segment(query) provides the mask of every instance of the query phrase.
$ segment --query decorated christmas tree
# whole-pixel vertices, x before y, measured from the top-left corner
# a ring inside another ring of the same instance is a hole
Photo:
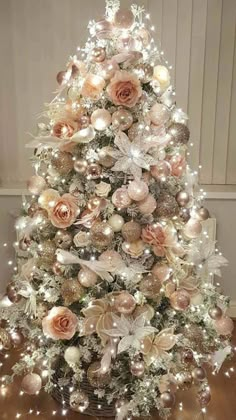
[[[220,268],[228,262],[215,248],[215,240],[209,237],[205,225],[210,213],[202,204],[204,194],[197,184],[197,176],[187,163],[189,132],[186,114],[176,107],[174,90],[163,54],[152,38],[150,21],[143,8],[135,5],[129,10],[120,9],[118,0],[107,0],[105,16],[102,20],[89,22],[90,36],[84,48],[79,48],[76,55],[70,57],[65,69],[57,74],[58,88],[55,98],[46,107],[36,134],[27,146],[34,149],[32,163],[35,173],[28,182],[29,196],[23,203],[22,215],[17,221],[17,271],[7,289],[7,296],[13,305],[0,310],[0,317],[3,323],[0,332],[2,348],[7,349],[22,342],[26,343],[20,359],[13,367],[13,374],[4,378],[8,383],[17,375],[22,376],[21,390],[29,394],[36,394],[42,389],[52,394],[64,407],[90,415],[113,416],[119,420],[146,416],[156,408],[165,419],[170,414],[179,388],[194,386],[200,407],[204,410],[211,398],[205,368],[219,370],[224,359],[232,352],[229,340],[234,324],[226,314],[228,300],[214,283],[214,276],[221,276]]]

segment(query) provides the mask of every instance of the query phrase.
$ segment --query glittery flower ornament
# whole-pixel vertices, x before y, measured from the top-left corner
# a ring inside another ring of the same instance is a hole
[[[168,225],[162,226],[161,224],[157,223],[158,224],[148,225],[142,230],[142,240],[146,243],[152,246],[153,251],[155,255],[159,257],[163,257],[170,252],[176,255],[180,256],[184,255],[184,250],[180,244],[179,245],[176,231],[172,225]]]
[[[116,105],[121,105],[130,108],[135,106],[142,94],[142,90],[140,82],[136,75],[135,75],[123,70],[124,71],[117,71],[114,76],[111,80],[107,88],[107,92],[112,102]]]

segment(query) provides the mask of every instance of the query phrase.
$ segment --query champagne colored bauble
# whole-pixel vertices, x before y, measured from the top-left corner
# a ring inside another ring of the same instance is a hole
[[[100,64],[100,73],[101,77],[106,80],[110,80],[115,74],[119,69],[119,66],[115,60],[107,60]]]
[[[57,191],[53,189],[46,189],[46,190],[42,192],[38,200],[39,205],[44,209],[49,210],[51,210],[54,206],[60,195],[59,195],[58,191]]]
[[[167,391],[165,392],[163,392],[160,396],[161,402],[163,407],[166,408],[170,408],[174,406],[175,402],[175,398],[174,394],[171,393]]]
[[[195,381],[203,381],[206,377],[206,372],[204,368],[200,367],[195,367],[197,368],[194,368],[192,372],[192,376]]]
[[[210,389],[205,389],[201,391],[198,394],[198,400],[200,404],[201,407],[205,407],[210,403],[211,399],[211,394],[209,390]]]
[[[88,165],[88,162],[84,159],[77,159],[78,160],[75,160],[74,165],[74,169],[78,174],[82,174],[81,175],[86,173]]]
[[[219,319],[223,316],[223,312],[221,308],[217,306],[210,308],[208,312],[210,317],[214,320],[218,320]]]
[[[196,219],[190,218],[188,222],[185,225],[183,229],[183,233],[186,238],[190,239],[194,239],[198,237],[201,233],[202,231],[202,226],[200,221]]]
[[[92,225],[90,232],[91,238],[91,243],[96,247],[105,247],[109,245],[112,241],[114,236],[114,233],[111,227],[108,223],[104,222],[97,222]]]
[[[73,242],[73,235],[69,232],[65,230],[59,229],[56,233],[54,240],[56,247],[58,247],[62,249],[69,249]]]
[[[34,373],[28,373],[23,379],[21,383],[21,387],[23,391],[29,395],[34,395],[38,393],[41,390],[42,386],[42,380],[40,376],[38,374]]]
[[[22,333],[18,330],[16,330],[11,333],[11,340],[14,348],[18,348],[22,345],[24,341],[24,337]]]
[[[111,227],[114,232],[120,232],[125,222],[123,217],[117,214],[114,214],[108,219],[108,223]]]
[[[83,267],[79,272],[78,275],[78,279],[82,286],[87,288],[90,287],[94,286],[97,283],[98,279],[98,275],[87,267]]]
[[[116,129],[123,131],[124,131],[130,128],[133,122],[133,118],[131,112],[125,109],[119,109],[112,114],[112,126]]]
[[[125,223],[122,228],[122,235],[124,239],[128,242],[132,242],[136,241],[140,238],[142,230],[140,224],[136,222],[132,221]]]
[[[91,386],[92,386],[95,388],[102,388],[109,384],[110,380],[111,380],[110,373],[108,372],[104,372],[104,373],[100,371],[101,365],[101,363],[99,362],[93,362],[89,367],[87,371],[87,378]]]
[[[201,344],[203,340],[203,333],[202,328],[198,325],[190,325],[192,326],[186,325],[183,329],[182,333],[183,333],[186,338],[192,342],[199,345],[201,348]]]
[[[3,328],[0,328],[0,350],[4,349],[5,350],[10,350],[12,346],[12,342],[10,334]]]
[[[94,197],[92,198],[88,201],[87,206],[90,211],[94,211],[96,209],[102,206],[103,202],[103,200],[99,197]]]
[[[80,94],[80,90],[78,86],[71,86],[68,91],[68,98],[72,100],[73,101],[75,101],[79,99]]]
[[[178,373],[175,378],[179,387],[184,390],[185,389],[189,389],[191,386],[193,381],[191,372],[185,370]]]
[[[32,176],[31,177],[27,183],[27,187],[30,193],[35,195],[39,195],[46,187],[46,182],[44,178],[40,176],[36,175]]]
[[[65,74],[66,76],[66,71],[61,71],[57,73],[56,79],[59,85],[61,85],[64,80]]]
[[[141,214],[148,215],[153,213],[157,206],[157,203],[154,197],[150,194],[148,194],[147,197],[137,203],[137,205]]]
[[[52,269],[53,273],[57,276],[61,276],[64,272],[65,270],[65,266],[61,264],[57,261],[53,264]]]
[[[129,207],[130,204],[131,206],[132,201],[130,196],[129,196],[127,188],[123,187],[122,187],[120,188],[119,188],[113,193],[112,198],[112,202],[116,208],[121,209]]]
[[[65,350],[64,357],[65,361],[70,365],[72,365],[76,364],[80,361],[81,353],[78,347],[74,346],[70,346]]]
[[[39,249],[38,252],[39,254],[43,259],[45,263],[53,263],[56,259],[56,248],[57,250],[56,244],[52,241],[50,240],[46,240],[39,245]]]
[[[109,263],[112,269],[122,265],[123,263],[122,258],[118,252],[113,250],[106,250],[100,254],[99,259],[101,261],[105,261],[103,262]]]
[[[188,364],[193,362],[194,361],[194,357],[193,352],[191,349],[184,349],[182,353],[181,358],[183,362],[184,363]]]
[[[110,112],[105,109],[98,109],[94,111],[91,116],[91,123],[94,128],[99,131],[103,131],[104,130],[111,124],[112,118]]]
[[[98,151],[99,163],[103,166],[107,168],[111,168],[114,165],[115,161],[115,160],[110,154],[113,150],[114,149],[110,146],[106,146],[102,148]]]
[[[190,211],[188,208],[180,208],[179,216],[184,223],[187,223],[190,219],[191,218]]]
[[[134,310],[136,306],[136,302],[134,298],[131,294],[126,291],[123,291],[116,297],[115,302],[115,307],[118,312],[122,314],[131,314]]]
[[[190,136],[190,132],[188,128],[185,124],[179,123],[172,123],[168,128],[167,132],[168,132],[169,135],[171,135],[171,139],[176,143],[187,144],[189,140]]]
[[[145,182],[141,181],[132,181],[128,186],[128,194],[131,199],[135,201],[141,201],[145,199],[148,195],[149,191],[148,186]]]
[[[145,365],[143,361],[141,360],[133,360],[135,361],[131,361],[131,363],[130,370],[132,375],[136,377],[140,378],[144,375],[145,369]]]
[[[89,404],[89,399],[86,393],[81,390],[74,390],[70,395],[70,406],[73,411],[82,413],[88,408]]]
[[[9,283],[6,289],[6,293],[9,300],[13,303],[18,303],[22,298],[22,296],[18,294],[18,288],[16,284],[17,283],[12,282],[10,283]]]
[[[96,37],[99,39],[108,39],[112,38],[113,26],[110,22],[104,19],[97,22],[96,21],[95,29]]]
[[[152,123],[157,126],[165,124],[169,119],[170,117],[170,112],[168,108],[164,105],[159,103],[155,103],[157,104],[153,105],[149,113],[150,118]]]
[[[65,175],[69,174],[72,170],[74,166],[73,155],[72,157],[71,153],[59,151],[60,152],[56,152],[55,156],[52,157],[51,162],[52,167],[55,168],[57,172],[61,175]]]
[[[97,47],[93,49],[91,53],[91,57],[92,61],[96,62],[97,63],[103,62],[104,61],[106,57],[106,53],[105,48],[99,47]]]
[[[196,211],[196,216],[199,220],[203,221],[208,219],[209,217],[210,219],[210,214],[208,209],[204,207],[202,207]]]
[[[165,281],[170,279],[171,275],[173,270],[166,264],[164,264],[156,263],[152,268],[152,272],[154,276],[158,278],[161,282],[161,283],[165,282]]]
[[[124,30],[131,28],[131,27],[134,23],[135,18],[131,10],[127,9],[120,9],[115,13],[114,18],[114,26],[119,29],[126,29]]]
[[[172,307],[173,308],[178,311],[185,311],[188,307],[190,303],[190,296],[188,292],[184,289],[180,289],[176,291],[170,296],[170,303]]]
[[[158,180],[164,179],[169,176],[171,171],[171,167],[169,163],[165,161],[162,161],[157,164],[158,165],[151,166],[151,173],[152,177]]]
[[[64,302],[65,306],[69,306],[75,302],[77,302],[82,298],[85,293],[84,289],[78,280],[79,279],[73,278],[69,278],[71,279],[65,279],[61,287],[61,295]]]
[[[161,282],[160,281],[154,274],[150,273],[143,278],[139,284],[139,289],[145,297],[150,298],[154,300],[158,300],[159,298],[161,286]]]
[[[90,179],[96,179],[100,178],[101,174],[102,174],[102,170],[101,166],[95,163],[92,163],[88,165],[87,170],[87,174]]]
[[[172,195],[164,194],[166,195],[159,196],[157,202],[156,210],[155,211],[155,215],[159,218],[166,218],[168,219],[173,217],[177,215],[179,211],[179,208],[177,203],[175,199]]]
[[[234,329],[234,324],[231,318],[227,316],[222,316],[221,318],[214,321],[214,326],[218,334],[224,336],[231,335]]]
[[[176,200],[180,207],[184,207],[188,204],[190,199],[189,195],[186,191],[182,190],[184,191],[179,191],[176,195]]]

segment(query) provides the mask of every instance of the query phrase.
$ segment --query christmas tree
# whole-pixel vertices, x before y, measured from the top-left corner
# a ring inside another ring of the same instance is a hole
[[[69,59],[65,69],[57,74],[58,88],[55,98],[47,105],[36,134],[28,146],[35,150],[31,161],[36,173],[27,182],[31,198],[24,199],[22,216],[17,220],[17,271],[7,289],[7,296],[13,305],[0,310],[0,317],[5,324],[0,331],[2,349],[26,342],[25,352],[14,366],[12,375],[4,378],[9,383],[17,375],[22,376],[21,391],[33,395],[43,389],[51,394],[67,408],[90,415],[115,416],[118,420],[147,416],[155,408],[164,419],[170,414],[178,389],[194,385],[200,408],[205,409],[211,398],[205,367],[218,371],[224,360],[232,351],[229,341],[234,322],[226,315],[228,300],[214,283],[214,275],[221,276],[220,268],[228,262],[215,248],[215,241],[209,237],[203,225],[210,215],[202,203],[204,194],[197,184],[197,175],[187,164],[189,133],[186,114],[175,106],[175,90],[171,84],[169,69],[162,52],[152,38],[150,21],[143,8],[135,5],[129,10],[120,9],[118,0],[107,0],[104,20],[89,22],[90,36],[85,46]]]

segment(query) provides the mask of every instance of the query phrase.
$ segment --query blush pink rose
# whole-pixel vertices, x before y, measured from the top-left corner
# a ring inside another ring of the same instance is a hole
[[[169,250],[178,255],[183,255],[183,248],[179,245],[176,232],[174,228],[169,226],[164,226],[164,227],[160,224],[156,223],[155,225],[149,225],[145,227],[142,231],[142,239],[146,244],[152,245],[153,251],[155,255],[160,257],[164,257]]]
[[[74,223],[76,219],[79,214],[79,209],[77,205],[77,201],[76,197],[75,197],[70,194],[65,194],[61,197],[57,197],[55,204],[49,211],[49,216],[51,223],[55,226],[59,228],[65,228],[70,226]]]
[[[53,307],[49,312],[47,316],[42,320],[42,326],[44,334],[55,340],[70,340],[74,335],[76,331],[78,323],[78,320],[76,315],[66,307]]]
[[[171,166],[171,175],[178,177],[178,178],[181,177],[186,169],[186,160],[184,156],[179,155],[177,156],[172,156],[169,162]]]
[[[72,137],[75,131],[77,131],[78,127],[77,128],[78,124],[77,123],[71,120],[63,120],[56,122],[54,126],[53,127],[53,134],[54,136],[62,139],[66,139]]]
[[[139,99],[142,95],[142,90],[140,82],[138,78],[134,75],[126,71],[117,71],[114,76],[111,80],[107,88],[107,92],[112,102],[116,105],[121,105],[130,108],[136,105]]]
[[[81,92],[82,96],[95,100],[99,99],[100,96],[105,86],[105,82],[103,78],[97,75],[93,74],[88,74],[84,80]]]

